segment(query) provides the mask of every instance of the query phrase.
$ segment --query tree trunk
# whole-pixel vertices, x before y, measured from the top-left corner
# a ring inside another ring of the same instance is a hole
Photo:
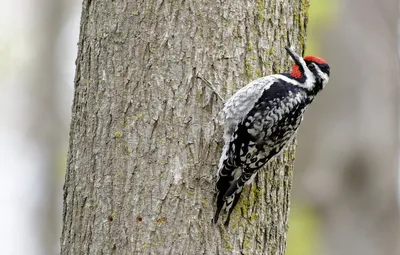
[[[226,98],[254,78],[289,69],[290,61],[282,48],[290,42],[300,53],[304,46],[308,0],[264,1],[228,1],[223,3],[216,1],[98,1],[84,0],[83,6],[69,149],[64,195],[63,230],[61,240],[63,254],[284,254],[286,245],[287,219],[289,208],[289,194],[292,183],[294,144],[265,170],[261,171],[252,186],[246,188],[232,218],[229,228],[211,224],[214,207],[214,187],[218,160],[222,144],[222,130],[216,120],[222,104],[197,76],[209,79]]]

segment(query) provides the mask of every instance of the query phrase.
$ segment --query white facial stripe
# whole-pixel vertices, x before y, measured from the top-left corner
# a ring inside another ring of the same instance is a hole
[[[312,88],[314,83],[315,83],[315,79],[314,75],[309,69],[303,58],[300,58],[299,60],[304,70],[304,74],[306,77],[306,83],[304,85],[305,88],[310,89]]]
[[[297,86],[302,86],[302,84],[293,79],[291,79],[283,75],[279,74],[275,74],[271,76],[278,78],[276,79],[281,79],[288,83],[290,83]]]
[[[317,72],[320,78],[321,76],[322,80],[322,87],[323,89],[328,82],[329,80],[329,78],[328,74],[325,73],[321,71],[321,70],[318,66],[313,63],[316,68]]]

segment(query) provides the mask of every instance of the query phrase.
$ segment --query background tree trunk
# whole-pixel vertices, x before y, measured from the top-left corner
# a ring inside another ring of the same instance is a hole
[[[1,44],[0,77],[1,82],[0,91],[0,207],[5,209],[0,211],[0,218],[8,220],[1,222],[0,233],[0,254],[20,254],[41,255],[54,254],[60,251],[59,236],[54,234],[61,231],[61,203],[63,176],[65,169],[63,162],[66,151],[65,145],[68,140],[68,122],[63,122],[62,105],[64,94],[60,93],[60,80],[61,73],[59,69],[56,54],[59,34],[65,21],[71,0],[37,0],[33,6],[28,1],[18,0],[9,2],[0,9]]]
[[[294,144],[266,171],[261,171],[253,186],[246,188],[228,229],[212,225],[214,185],[218,159],[221,150],[222,130],[215,120],[222,104],[197,76],[209,79],[224,96],[228,97],[252,79],[282,70],[289,70],[290,63],[282,48],[290,42],[300,53],[304,48],[308,1],[287,0],[245,1],[145,1],[98,1],[84,0],[75,84],[75,92],[64,195],[63,230],[61,239],[62,254],[239,254],[284,254],[286,242],[287,222],[294,155]]]
[[[355,0],[340,1],[336,17],[337,21],[330,27],[325,25],[317,36],[321,41],[321,48],[332,67],[332,79],[324,92],[315,101],[315,105],[309,109],[307,120],[303,123],[299,136],[299,151],[296,163],[296,183],[304,183],[295,187],[296,196],[302,195],[303,199],[317,208],[320,219],[322,250],[317,254],[334,255],[361,254],[365,255],[388,254],[400,254],[398,183],[399,129],[399,78],[398,59],[396,53],[399,42],[396,37],[398,29],[399,1]],[[309,119],[318,119],[318,122],[310,122]]]

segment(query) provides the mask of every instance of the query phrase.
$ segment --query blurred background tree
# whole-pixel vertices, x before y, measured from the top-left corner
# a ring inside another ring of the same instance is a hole
[[[293,199],[288,240],[288,254],[400,254],[396,248],[399,238],[398,227],[399,219],[397,194],[398,190],[399,123],[398,90],[398,67],[396,57],[398,52],[397,25],[399,20],[398,1],[356,0],[311,0],[309,21],[307,54],[320,55],[329,61],[332,67],[332,78],[326,89],[310,108],[300,130],[292,195]],[[74,61],[76,57],[81,5],[80,0],[39,1],[16,0],[3,2],[0,11],[0,119],[0,203],[1,207],[0,254],[54,254],[59,252],[59,235],[61,227],[62,186],[73,90]]]
[[[324,254],[328,255],[341,254],[400,254],[399,247],[398,175],[399,137],[399,97],[397,51],[397,39],[398,3],[394,1],[358,0],[345,1],[315,0],[311,2],[307,53],[317,53],[324,56],[331,65],[331,80],[326,89],[310,108],[299,133],[298,147],[295,167],[293,196],[294,206],[292,207],[290,227],[300,225],[303,229],[290,229],[288,239],[288,254]],[[307,252],[299,253],[297,249],[302,246],[302,237],[309,241],[308,233],[315,236],[314,243],[305,247]],[[309,226],[295,222],[310,222]]]
[[[0,187],[1,224],[0,229],[0,254],[51,254],[60,253],[59,234],[61,230],[62,184],[64,179],[66,147],[69,123],[72,93],[72,80],[76,55],[77,32],[79,28],[79,1],[62,1],[41,0],[35,1],[19,0],[17,1],[3,1],[0,10],[0,118],[0,168],[1,172]]]

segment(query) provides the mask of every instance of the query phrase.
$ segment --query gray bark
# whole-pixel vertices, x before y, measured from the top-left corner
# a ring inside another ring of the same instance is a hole
[[[283,49],[289,42],[301,53],[304,46],[308,1],[233,1],[227,2],[209,1],[98,1],[84,0],[83,6],[69,149],[64,195],[63,230],[61,240],[63,254],[284,254],[286,243],[287,221],[294,155],[294,144],[255,179],[255,185],[246,188],[232,218],[229,229],[212,225],[214,185],[218,159],[221,150],[222,130],[215,120],[222,104],[197,76],[201,76],[211,81],[226,98],[254,78],[287,69],[291,65]]]

